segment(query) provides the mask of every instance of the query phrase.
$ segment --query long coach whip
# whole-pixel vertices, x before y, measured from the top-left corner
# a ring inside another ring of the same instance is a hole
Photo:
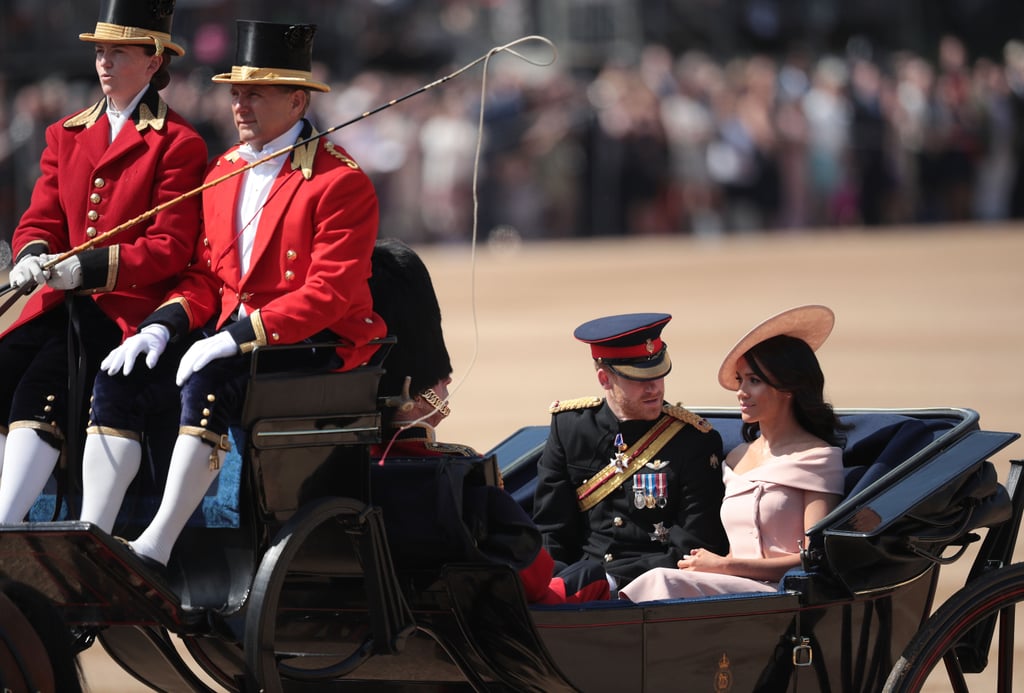
[[[94,247],[133,226],[149,219],[166,209],[202,193],[202,192],[246,171],[316,140],[324,137],[442,84],[460,75],[480,63],[489,60],[491,56],[503,51],[508,52],[533,65],[544,66],[552,64],[557,56],[557,50],[552,42],[544,36],[529,35],[490,49],[489,51],[458,69],[434,81],[424,85],[400,97],[387,102],[342,123],[338,124],[228,173],[156,206],[139,215],[116,226],[63,253],[43,264],[43,269],[50,270],[59,263]],[[513,48],[519,45],[534,40],[547,44],[553,51],[553,57],[545,63],[533,60]],[[0,286],[0,296],[14,291],[14,296],[6,299],[0,306],[0,315],[4,314],[21,296],[30,292],[35,287],[25,284],[16,288],[8,284]]]

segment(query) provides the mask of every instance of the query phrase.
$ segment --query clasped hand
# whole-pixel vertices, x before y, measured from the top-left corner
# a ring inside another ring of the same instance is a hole
[[[193,344],[182,357],[177,371],[176,382],[180,388],[193,373],[197,372],[214,360],[220,358],[224,358],[234,355],[239,352],[238,346],[230,334],[226,332],[219,332],[214,335],[200,340]]]
[[[170,335],[169,331],[165,326],[158,324],[153,324],[145,327],[139,332],[126,340],[119,346],[110,352],[102,362],[100,368],[111,376],[116,375],[119,370],[126,376],[131,373],[138,357],[142,354],[146,355],[145,362],[148,368],[153,369],[166,348]]]
[[[702,548],[691,550],[688,555],[684,555],[677,563],[678,568],[685,570],[696,570],[704,572],[719,573],[728,573],[727,564],[727,558]]]

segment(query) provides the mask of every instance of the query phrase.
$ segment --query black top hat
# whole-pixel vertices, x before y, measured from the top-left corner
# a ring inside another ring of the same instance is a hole
[[[576,328],[574,335],[578,340],[590,344],[592,357],[626,379],[642,381],[662,378],[670,372],[672,364],[667,352],[667,346],[660,337],[663,328],[671,319],[671,315],[660,313],[638,313],[603,317],[589,321]]]
[[[325,92],[330,91],[330,86],[312,79],[312,49],[316,26],[312,24],[284,24],[245,20],[237,20],[237,40],[235,62],[231,72],[216,75],[211,79],[215,82],[238,84],[283,85],[309,88]]]
[[[93,33],[81,33],[79,38],[87,42],[142,45],[156,45],[158,55],[165,49],[181,57],[186,53],[181,46],[173,42],[170,32],[175,4],[175,0],[101,0],[99,18]]]
[[[413,398],[452,374],[452,366],[450,356],[445,344],[441,323],[441,312],[428,270],[418,255],[407,245],[398,239],[382,238],[377,241],[372,256],[372,276],[369,282],[375,310],[385,321],[389,334],[396,337],[397,341],[384,361],[385,372],[378,387],[381,396],[400,395],[405,377],[411,377],[409,392]]]

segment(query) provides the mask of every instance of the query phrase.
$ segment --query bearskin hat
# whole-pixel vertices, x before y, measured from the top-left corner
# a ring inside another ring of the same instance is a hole
[[[441,323],[441,312],[428,270],[418,255],[405,242],[392,238],[380,238],[376,243],[372,256],[372,274],[370,285],[375,311],[384,319],[389,333],[398,339],[383,362],[385,371],[379,386],[380,397],[400,394],[406,376],[411,377],[409,393],[413,398],[452,373],[451,359],[445,344]]]

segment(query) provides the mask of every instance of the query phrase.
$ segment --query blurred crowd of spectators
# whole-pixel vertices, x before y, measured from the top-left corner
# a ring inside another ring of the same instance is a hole
[[[957,38],[944,37],[932,60],[907,52],[878,56],[854,42],[844,55],[814,55],[797,50],[780,57],[757,54],[722,61],[699,52],[672,53],[658,45],[646,46],[636,64],[606,63],[601,69],[578,75],[558,65],[537,68],[506,54],[493,58],[488,71],[482,155],[477,181],[480,238],[507,233],[526,239],[628,234],[721,234],[752,231],[1020,218],[1024,209],[1024,44],[1008,43],[1002,61],[970,58]],[[373,177],[382,202],[382,233],[415,242],[464,242],[471,236],[474,206],[473,187],[482,75],[480,67],[332,134]],[[0,74],[0,210],[7,237],[28,201],[47,124],[99,98],[95,80],[70,81],[53,77],[6,90]],[[342,82],[323,69],[333,91],[314,97],[312,119],[320,129],[343,123],[436,79],[440,74],[365,70]],[[225,87],[210,84],[208,69],[177,74],[163,94],[168,103],[196,125],[216,155],[236,140]]]

